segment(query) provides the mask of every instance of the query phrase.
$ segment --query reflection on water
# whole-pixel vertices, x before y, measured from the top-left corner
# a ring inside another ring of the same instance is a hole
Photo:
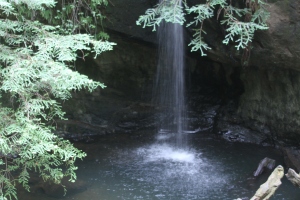
[[[197,134],[188,134],[190,149],[181,149],[175,148],[169,145],[163,140],[158,140],[151,134],[142,133],[133,135],[116,135],[104,136],[96,143],[90,144],[86,146],[82,146],[89,155],[84,162],[79,163],[78,178],[87,182],[88,186],[86,191],[76,194],[69,194],[63,199],[86,200],[114,200],[122,199],[127,200],[140,199],[153,200],[151,199],[174,200],[226,200],[246,197],[251,198],[260,185],[267,180],[268,172],[257,179],[253,179],[251,174],[256,168],[260,160],[266,156],[277,160],[277,165],[283,164],[281,158],[276,152],[257,146],[242,144],[233,144],[222,141],[217,141],[203,135]],[[291,185],[290,183],[285,180],[272,200],[293,200],[300,199],[300,190]],[[39,199],[49,200],[54,198],[49,198],[42,194],[28,194],[24,193],[20,199],[28,199],[32,200]]]

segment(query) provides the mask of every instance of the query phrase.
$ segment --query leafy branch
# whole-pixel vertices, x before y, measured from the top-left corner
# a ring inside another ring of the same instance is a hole
[[[235,46],[238,50],[247,48],[252,41],[255,31],[268,29],[266,22],[270,15],[266,8],[267,4],[264,0],[246,0],[243,8],[233,7],[230,0],[208,0],[203,4],[198,4],[191,7],[188,6],[186,0],[182,0],[182,6],[179,0],[176,1],[172,0],[163,0],[153,8],[148,9],[144,15],[141,15],[137,21],[137,25],[142,25],[144,28],[148,26],[153,27],[153,31],[155,31],[157,26],[164,20],[166,22],[178,23],[183,25],[185,21],[185,15],[193,15],[192,20],[185,25],[188,27],[196,27],[194,37],[190,43],[191,51],[195,51],[200,50],[202,56],[206,55],[203,51],[211,49],[203,40],[202,33],[206,33],[203,29],[203,22],[208,19],[215,17],[220,20],[220,24],[226,27],[226,34],[223,43],[227,45],[232,41],[237,44]]]
[[[163,0],[153,8],[146,10],[145,15],[141,15],[137,21],[137,25],[142,25],[143,23],[143,29],[147,26],[153,27],[153,31],[155,31],[157,26],[164,20],[167,22],[176,23],[183,25],[185,21],[184,13],[184,9],[182,5],[181,6],[181,1],[177,0]]]
[[[8,1],[0,0],[0,10],[2,14],[0,20],[0,92],[10,96],[15,105],[5,102],[1,97],[3,104],[0,104],[0,199],[17,199],[15,184],[19,183],[29,190],[28,180],[31,172],[38,172],[43,179],[59,183],[63,177],[68,177],[71,182],[76,180],[76,172],[75,160],[84,158],[87,154],[77,149],[68,141],[64,140],[53,133],[53,127],[49,126],[49,122],[56,119],[64,119],[64,113],[58,100],[66,100],[71,98],[71,92],[85,88],[91,92],[98,87],[105,88],[104,84],[93,80],[73,70],[71,65],[79,56],[84,57],[88,53],[93,53],[95,57],[105,51],[111,50],[115,44],[104,39],[96,40],[94,36],[87,33],[82,34],[71,31],[63,24],[46,25],[36,20],[36,16],[48,11],[57,6],[53,0],[22,0]],[[92,0],[90,1],[79,1],[84,5],[90,4],[94,9],[108,2],[104,0]],[[65,13],[77,13],[76,4],[71,11]]]

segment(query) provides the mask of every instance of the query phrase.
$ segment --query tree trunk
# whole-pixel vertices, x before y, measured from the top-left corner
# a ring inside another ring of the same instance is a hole
[[[255,177],[261,174],[266,168],[272,170],[275,166],[275,160],[271,159],[267,157],[265,157],[265,158],[261,160],[256,171],[253,174]]]
[[[281,178],[282,178],[284,174],[284,170],[282,166],[280,165],[278,166],[277,166],[269,177],[267,181],[263,184],[260,187],[256,192],[255,195],[249,200],[267,200],[274,194],[277,189],[281,184]]]
[[[294,185],[300,188],[300,174],[297,174],[293,169],[289,168],[288,173],[284,176],[286,176],[288,180],[290,180],[293,184]]]

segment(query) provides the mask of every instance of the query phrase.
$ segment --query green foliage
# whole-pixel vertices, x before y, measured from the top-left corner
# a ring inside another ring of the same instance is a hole
[[[59,24],[63,27],[65,32],[78,33],[84,32],[89,33],[93,35],[99,40],[97,33],[100,32],[96,29],[102,24],[102,20],[106,18],[101,12],[104,6],[107,6],[108,2],[107,0],[61,0],[59,4],[53,9],[48,10],[44,10],[40,13],[43,18],[49,23],[54,24]],[[99,37],[102,39],[104,38]]]
[[[155,8],[151,8],[146,11],[145,15],[140,16],[138,22],[137,20],[137,25],[139,25],[143,24],[144,29],[147,26],[153,27],[153,31],[155,31],[157,26],[161,23],[162,20],[165,20],[167,22],[178,23],[182,25],[185,21],[184,15],[184,11],[182,6],[178,0],[173,0],[167,1],[169,0],[163,0],[162,2],[158,4]]]
[[[203,41],[203,39],[201,33],[203,32],[202,28],[201,30],[197,30],[195,34],[193,35],[194,37],[190,43],[189,46],[192,46],[191,51],[196,51],[200,50],[202,56],[205,56],[204,50],[212,49]]]
[[[267,5],[264,0],[246,0],[243,7],[241,8],[231,5],[232,1],[228,0],[206,0],[206,3],[202,4],[198,4],[191,7],[188,7],[186,0],[162,0],[155,8],[151,8],[146,11],[145,15],[141,15],[137,21],[137,25],[143,25],[143,27],[150,26],[155,30],[164,19],[167,22],[178,23],[182,25],[184,24],[186,14],[192,15],[192,20],[186,26],[195,26],[195,32],[194,37],[188,46],[192,46],[191,51],[196,51],[200,50],[202,56],[206,55],[203,51],[211,48],[203,41],[202,33],[206,33],[203,30],[203,22],[207,19],[214,17],[217,13],[217,19],[221,19],[220,22],[226,29],[226,35],[223,41],[224,44],[228,44],[232,42],[236,43],[235,47],[239,50],[241,48],[243,49],[248,47],[254,36],[254,32],[257,30],[264,30],[268,29],[266,22],[269,16],[269,13],[266,8]],[[184,5],[183,7],[180,2]]]
[[[0,104],[0,199],[17,199],[16,183],[23,185],[25,189],[29,190],[28,180],[31,172],[38,172],[45,181],[53,181],[58,184],[63,177],[69,177],[70,182],[76,180],[76,172],[75,160],[85,158],[85,153],[77,149],[68,141],[64,140],[53,133],[52,123],[57,119],[64,119],[64,113],[58,100],[66,100],[71,98],[71,92],[85,88],[91,91],[98,87],[105,87],[102,83],[91,80],[86,76],[72,70],[74,61],[79,58],[84,58],[88,53],[92,53],[95,57],[105,51],[111,50],[114,44],[105,40],[109,37],[104,33],[100,33],[102,40],[95,40],[93,36],[87,33],[81,34],[71,31],[64,25],[57,23],[56,26],[46,25],[36,20],[31,14],[39,17],[56,6],[53,0],[20,0],[10,1],[0,0],[0,9],[2,13],[0,19],[0,86],[1,92],[6,98],[10,96],[10,102],[5,102],[1,96],[3,104]],[[80,1],[86,4],[90,3],[95,8],[108,2],[104,0],[95,0],[93,1]],[[83,22],[79,20],[79,28]]]

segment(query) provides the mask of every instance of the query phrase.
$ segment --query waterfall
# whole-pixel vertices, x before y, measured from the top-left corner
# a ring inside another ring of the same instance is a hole
[[[159,130],[176,134],[176,147],[186,147],[186,139],[183,133],[187,127],[185,117],[186,119],[185,90],[185,54],[183,30],[183,25],[163,22],[158,28],[158,40],[159,54],[156,78],[155,90],[155,97],[159,106],[161,116],[159,120]]]

